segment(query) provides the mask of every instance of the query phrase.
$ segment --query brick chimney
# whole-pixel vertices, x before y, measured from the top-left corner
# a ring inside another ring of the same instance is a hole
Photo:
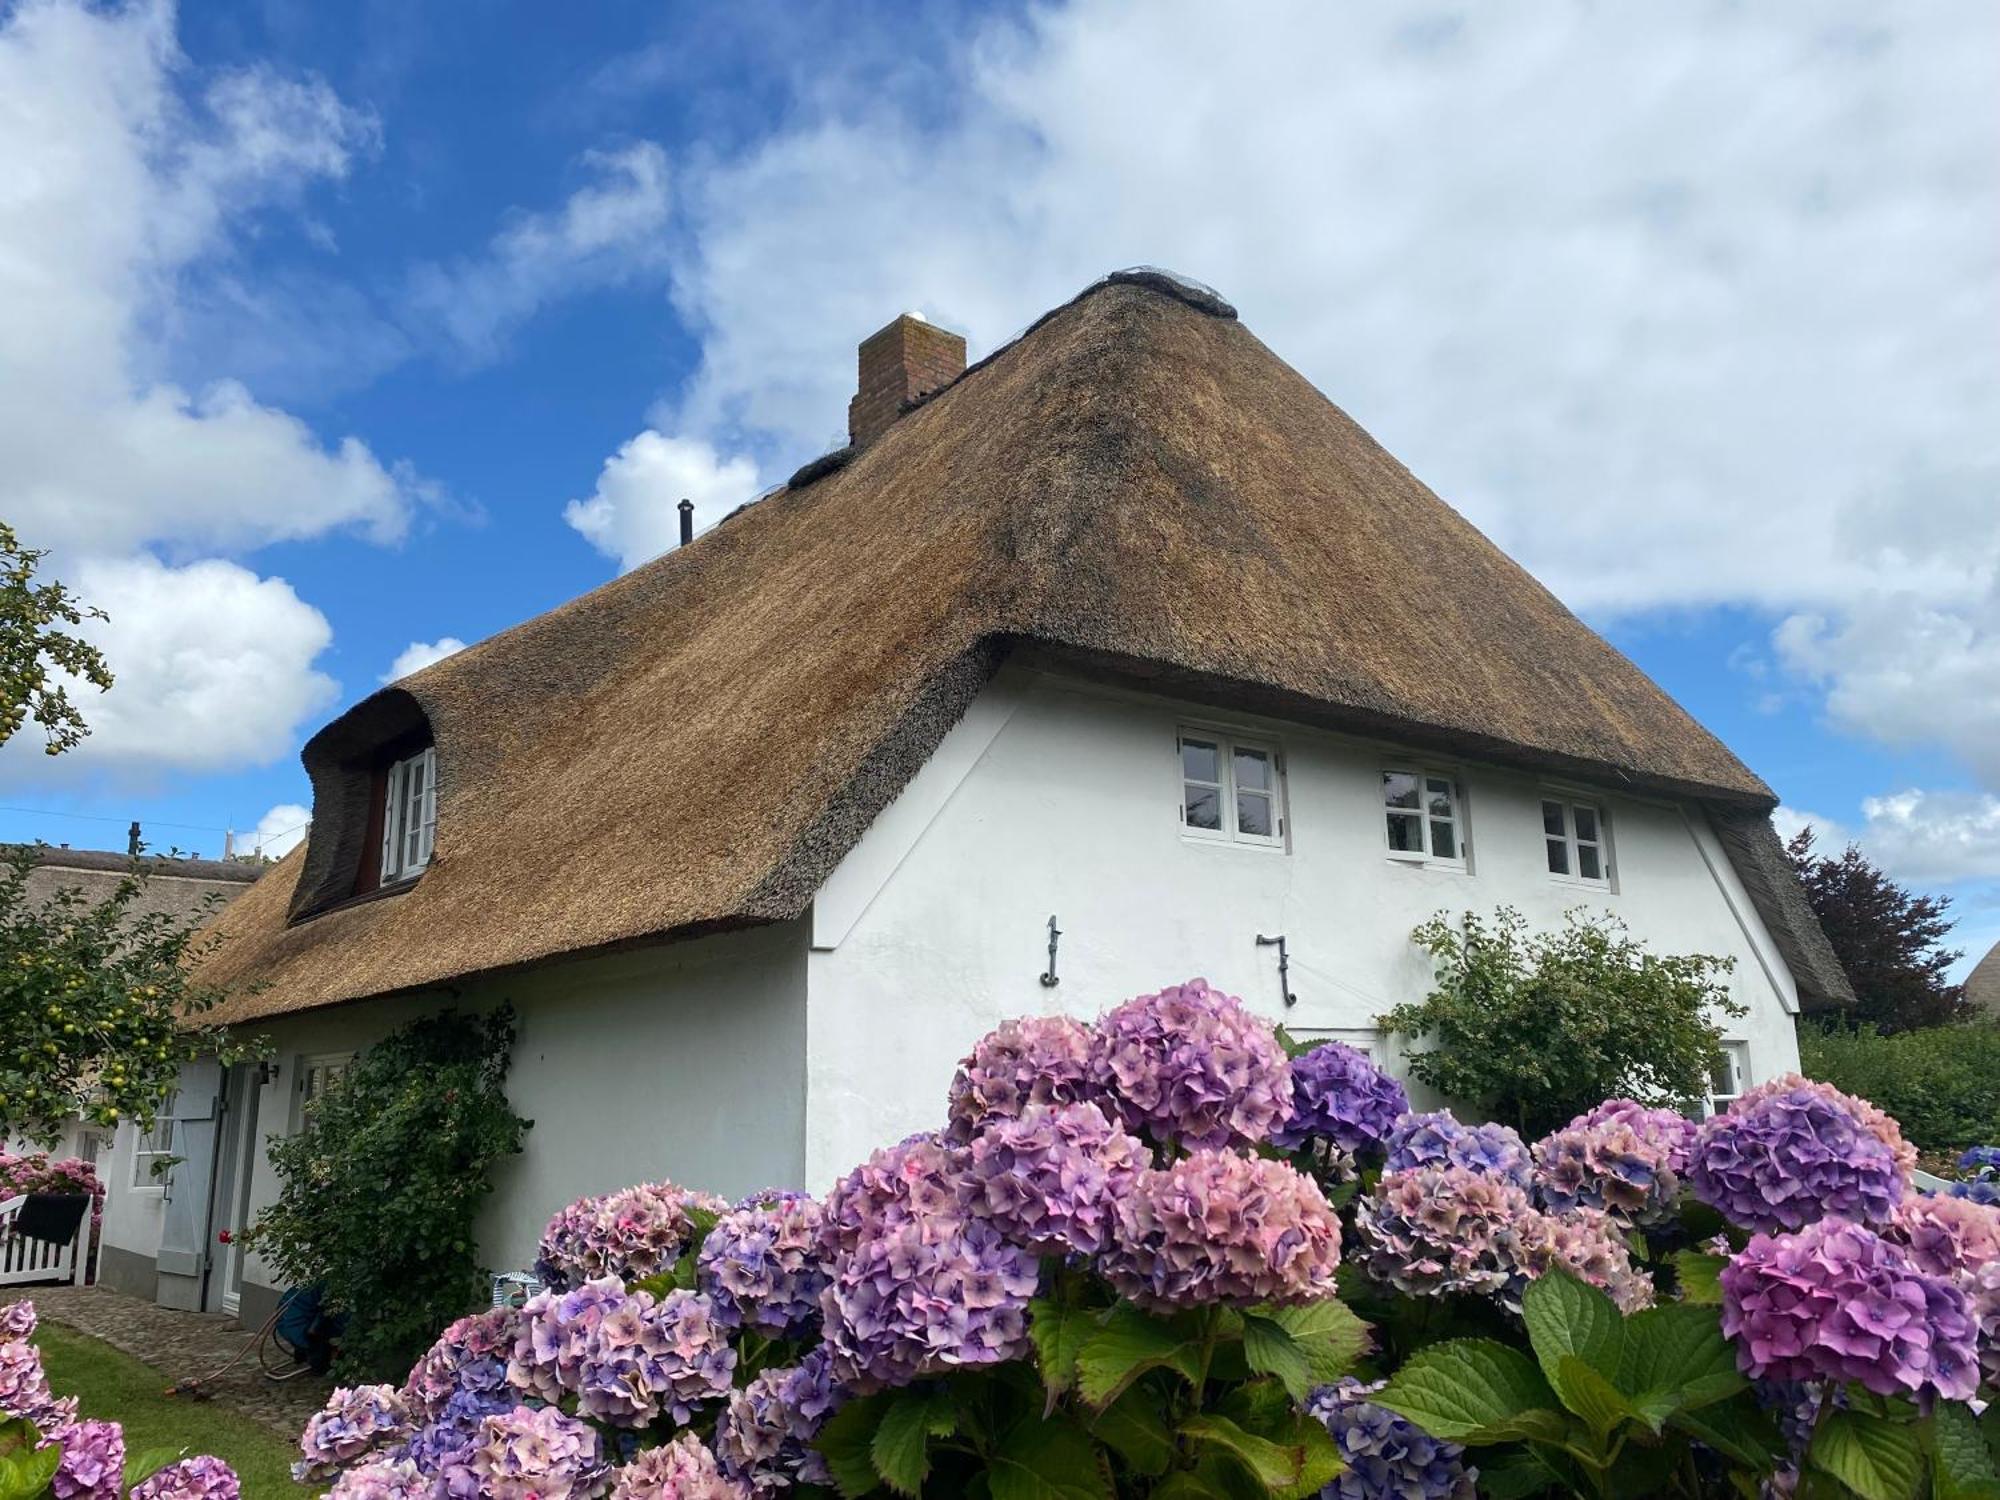
[[[858,448],[873,442],[897,420],[905,406],[944,386],[966,369],[966,342],[963,336],[941,329],[918,316],[906,313],[860,343],[858,354],[858,389],[849,406],[850,442]]]

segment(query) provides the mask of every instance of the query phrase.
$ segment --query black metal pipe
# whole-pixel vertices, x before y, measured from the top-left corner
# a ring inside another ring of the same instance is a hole
[[[679,537],[680,545],[686,545],[693,539],[693,526],[694,506],[691,500],[684,498],[678,502],[679,520]]]

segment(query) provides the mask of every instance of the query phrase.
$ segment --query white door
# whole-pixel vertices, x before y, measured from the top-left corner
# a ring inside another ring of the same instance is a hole
[[[224,1131],[208,1238],[219,1253],[221,1274],[208,1290],[208,1308],[235,1315],[239,1309],[245,1257],[236,1237],[246,1225],[258,1146],[259,1069],[252,1063],[231,1068],[225,1090]]]

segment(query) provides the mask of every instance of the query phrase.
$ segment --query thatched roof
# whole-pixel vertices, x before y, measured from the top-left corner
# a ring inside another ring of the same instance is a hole
[[[867,448],[821,461],[688,546],[377,693],[325,728],[305,749],[316,800],[312,839],[217,921],[227,941],[203,977],[233,987],[262,983],[220,1013],[226,1020],[272,1015],[600,949],[798,916],[843,854],[927,757],[1006,653],[1024,643],[1170,692],[1700,800],[1761,819],[1775,799],[1737,758],[1210,298],[1145,275],[1100,283],[910,412]],[[351,887],[366,800],[365,761],[427,719],[436,739],[440,795],[434,863],[409,889],[308,916]]]
[[[1996,943],[1971,970],[1963,986],[1964,998],[1969,1005],[1988,1017],[2000,1017],[2000,943]]]

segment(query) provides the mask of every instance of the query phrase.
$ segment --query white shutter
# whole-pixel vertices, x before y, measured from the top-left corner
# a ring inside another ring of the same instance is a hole
[[[417,867],[426,866],[430,860],[434,844],[437,800],[435,749],[426,749],[421,758],[423,785],[421,805],[417,811],[419,831],[419,844],[415,863]]]
[[[395,878],[399,868],[397,857],[399,817],[404,766],[401,762],[390,766],[385,784],[383,840],[378,880],[385,883]]]

